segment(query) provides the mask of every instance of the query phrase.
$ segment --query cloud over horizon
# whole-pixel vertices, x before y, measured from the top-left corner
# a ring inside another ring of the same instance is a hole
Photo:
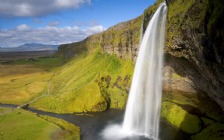
[[[33,28],[25,24],[22,24],[13,29],[0,29],[0,47],[16,47],[23,44],[28,43],[35,43],[50,44],[54,45],[55,44],[61,44],[75,42],[80,41],[84,39],[90,35],[104,31],[106,29],[101,25],[96,25],[82,29],[81,28],[77,26],[72,27],[66,26],[68,27],[62,27],[48,26],[41,28]]]
[[[78,8],[82,5],[87,4],[91,4],[91,0],[1,0],[0,3],[0,16],[13,17],[33,17],[47,15],[51,13],[55,12],[59,10],[71,8]]]

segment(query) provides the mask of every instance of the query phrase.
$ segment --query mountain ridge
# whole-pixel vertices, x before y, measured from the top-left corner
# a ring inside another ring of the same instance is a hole
[[[39,43],[26,43],[17,47],[10,48],[6,48],[0,47],[0,51],[3,52],[13,52],[28,51],[45,51],[54,50],[58,50],[59,45],[50,45]]]

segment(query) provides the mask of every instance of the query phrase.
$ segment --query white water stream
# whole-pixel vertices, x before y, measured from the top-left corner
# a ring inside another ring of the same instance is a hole
[[[143,136],[151,139],[158,140],[159,138],[159,130],[160,110],[161,106],[162,86],[162,76],[163,58],[163,54],[165,34],[165,29],[167,10],[166,4],[162,3],[159,7],[154,15],[150,21],[142,40],[136,63],[130,91],[127,105],[124,120],[122,126],[118,125],[113,125],[105,129],[103,135],[103,139],[121,139],[127,137],[139,136]]]

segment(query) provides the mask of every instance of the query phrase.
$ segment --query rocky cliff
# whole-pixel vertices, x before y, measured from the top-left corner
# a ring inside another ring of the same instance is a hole
[[[118,58],[125,59],[130,59],[134,61],[136,59],[139,46],[139,38],[140,32],[143,16],[140,16],[132,20],[117,24],[117,25],[111,27],[107,30],[104,32],[90,36],[84,40],[83,41],[70,44],[64,44],[59,47],[59,53],[63,54],[64,59],[65,58],[70,58],[78,54],[83,51],[87,50],[89,52],[97,48],[101,48],[102,52],[110,54],[114,54],[118,56]]]
[[[224,1],[220,0],[191,0],[187,1],[181,0],[173,0],[169,3],[168,22],[167,20],[166,46],[165,50],[170,56],[166,64],[167,67],[171,67],[176,73],[182,77],[186,77],[189,84],[200,94],[206,93],[220,105],[224,111],[224,64],[224,23]]]

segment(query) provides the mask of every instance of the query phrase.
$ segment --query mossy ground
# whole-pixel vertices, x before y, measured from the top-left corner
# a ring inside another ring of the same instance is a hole
[[[183,131],[187,133],[193,134],[199,132],[201,129],[201,123],[200,119],[196,116],[189,113],[183,109],[179,106],[173,103],[169,102],[163,102],[162,107],[161,117],[168,121],[170,123]]]
[[[216,123],[214,123],[212,124],[207,127],[200,133],[194,136],[192,136],[192,140],[223,140],[224,138],[224,124]]]
[[[85,111],[102,111],[110,107],[113,108],[124,108],[127,96],[125,89],[125,85],[129,87],[130,82],[124,79],[127,75],[131,75],[133,71],[133,65],[131,61],[118,59],[116,56],[101,53],[101,52],[97,50],[93,53],[87,55],[85,52],[71,60],[66,64],[62,67],[55,71],[55,75],[51,81],[50,91],[50,95],[42,98],[30,105],[34,107],[42,110],[60,113],[87,112]],[[102,79],[109,76],[108,81]],[[103,86],[106,85],[108,84],[108,86]]]
[[[208,97],[205,95],[201,95],[197,93],[193,93],[171,92],[164,92],[163,97],[162,106],[161,117],[182,131],[191,135],[192,139],[199,140],[204,140],[223,139],[224,137],[223,133],[224,127],[223,123],[224,121],[224,117],[223,112],[217,104]]]
[[[0,108],[0,139],[3,140],[14,140],[16,139],[31,140],[29,139],[38,140],[42,139],[47,140],[52,140],[59,139],[57,140],[68,139],[75,139],[79,140],[79,128],[73,125],[55,118],[49,118],[50,121],[47,121],[38,117],[33,113],[20,109],[13,110],[8,108]]]
[[[39,115],[38,117],[42,118],[47,121],[57,125],[64,130],[70,132],[70,138],[74,140],[79,140],[80,138],[80,128],[76,126],[75,125],[61,119],[56,118],[45,115]],[[54,139],[57,139],[58,138],[56,134],[54,137]],[[68,136],[67,140],[69,138]]]
[[[54,73],[46,72],[45,70],[29,65],[0,65],[0,90],[0,103],[11,104],[22,104],[27,102],[42,94],[45,94],[47,91],[48,81],[53,74]]]
[[[45,70],[51,70],[51,69],[61,65],[62,63],[62,59],[59,57],[39,57],[41,58],[31,59],[23,59],[17,60],[9,64],[18,65],[33,65],[33,66],[41,68]]]

